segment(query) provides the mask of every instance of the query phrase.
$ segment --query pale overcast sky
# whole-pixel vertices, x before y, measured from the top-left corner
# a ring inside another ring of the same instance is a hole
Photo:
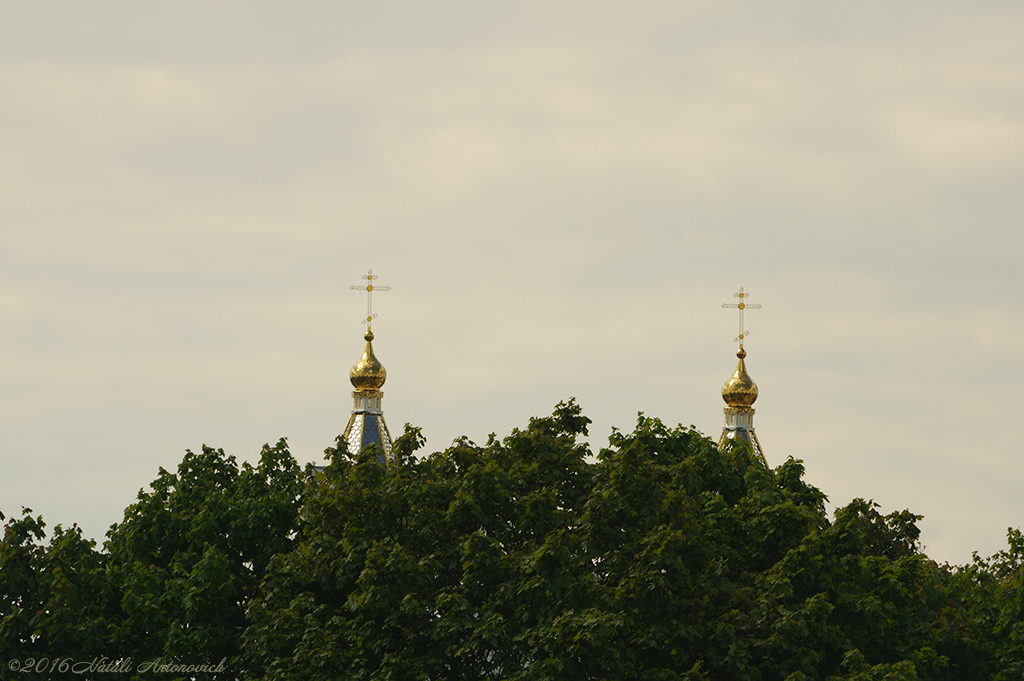
[[[931,557],[958,563],[1005,548],[1005,529],[1024,525],[1024,457],[1017,437],[1024,370],[1020,356],[1024,181],[1024,7],[1010,2],[331,2],[0,2],[0,509],[10,517],[28,505],[51,525],[78,523],[99,540],[145,485],[205,443],[254,462],[262,444],[286,436],[298,461],[320,461],[352,409],[348,370],[361,354],[365,296],[348,289],[371,267],[392,290],[375,297],[377,354],[389,371],[383,407],[394,435],[408,422],[422,427],[434,452],[462,434],[482,443],[575,396],[594,422],[590,440],[596,452],[613,426],[631,430],[638,411],[718,437],[723,423],[720,389],[735,367],[736,314],[720,307],[742,285],[763,308],[748,314],[748,369],[760,388],[755,425],[771,465],[796,457],[835,506],[859,497],[922,514],[923,542]]]

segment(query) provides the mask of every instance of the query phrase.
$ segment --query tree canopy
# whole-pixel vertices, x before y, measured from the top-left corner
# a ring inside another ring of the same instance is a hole
[[[227,661],[227,671],[184,675],[179,678],[317,679],[670,679],[820,681],[1024,679],[1024,537],[1011,530],[1007,551],[963,566],[938,565],[921,552],[917,516],[908,511],[882,514],[872,502],[857,499],[827,516],[824,493],[804,481],[804,466],[793,459],[769,470],[743,445],[721,450],[699,432],[640,415],[632,433],[615,432],[595,456],[583,439],[589,421],[572,401],[506,436],[479,445],[462,438],[444,451],[420,457],[422,434],[408,425],[387,466],[378,464],[378,451],[346,452],[342,441],[327,451],[329,463],[319,474],[299,470],[283,441],[264,448],[259,465],[238,464],[218,449],[187,454],[175,474],[163,470],[112,529],[101,551],[77,529],[56,528],[46,544],[42,519],[27,513],[8,522],[0,549],[0,656],[5,660],[50,656]],[[82,678],[59,670],[51,678]]]
[[[83,539],[80,528],[55,529],[49,545],[43,546],[44,522],[26,509],[22,518],[8,522],[0,549],[0,661],[34,661],[30,670],[54,678],[82,679],[81,669],[51,670],[44,665],[58,659],[115,661],[131,658],[133,669],[145,660],[196,660],[215,664],[226,658],[232,670],[239,667],[246,608],[273,555],[288,551],[294,539],[303,477],[283,440],[273,447],[265,445],[258,465],[238,464],[221,450],[204,447],[200,453],[187,452],[175,474],[161,468],[149,491],[140,491],[137,501],[126,510],[123,522],[111,527],[102,553],[95,549],[95,542]],[[148,678],[144,672],[128,678]]]

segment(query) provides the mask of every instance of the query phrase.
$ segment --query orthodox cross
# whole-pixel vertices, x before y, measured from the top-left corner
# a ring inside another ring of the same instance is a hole
[[[363,319],[363,323],[367,324],[368,332],[371,331],[371,322],[377,315],[372,312],[372,295],[374,291],[386,291],[390,290],[390,286],[376,286],[372,283],[379,278],[379,275],[374,275],[371,268],[367,274],[362,277],[368,283],[364,286],[356,285],[349,286],[351,290],[365,290],[367,293],[367,316]]]
[[[723,303],[722,308],[734,308],[739,310],[739,336],[733,340],[738,343],[741,350],[743,349],[743,340],[749,333],[744,330],[744,311],[748,309],[759,309],[763,306],[759,304],[754,304],[744,303],[745,299],[749,298],[750,294],[745,292],[741,286],[739,292],[734,294],[734,297],[739,298],[739,304],[733,304]]]

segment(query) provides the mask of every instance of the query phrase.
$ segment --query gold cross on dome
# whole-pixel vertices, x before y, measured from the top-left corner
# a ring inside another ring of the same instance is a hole
[[[739,346],[742,351],[743,347],[743,340],[749,333],[744,330],[744,311],[748,309],[759,309],[763,306],[759,304],[752,304],[744,302],[751,295],[744,291],[743,287],[740,287],[739,292],[733,295],[741,300],[736,304],[723,303],[722,308],[733,308],[739,310],[739,333],[738,337],[734,339],[734,342],[739,342]]]
[[[386,291],[390,290],[390,286],[377,286],[372,283],[379,278],[379,275],[374,275],[371,268],[367,274],[362,277],[367,282],[365,286],[355,285],[350,286],[350,290],[365,290],[367,293],[367,316],[363,319],[363,323],[367,324],[367,330],[371,332],[371,320],[377,316],[372,310],[372,295],[374,291]]]

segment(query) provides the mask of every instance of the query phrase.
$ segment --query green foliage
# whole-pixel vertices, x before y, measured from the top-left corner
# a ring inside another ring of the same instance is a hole
[[[387,468],[377,465],[373,450],[351,457],[334,451],[331,465],[304,507],[304,534],[293,552],[274,561],[264,582],[261,599],[250,608],[251,626],[246,638],[253,662],[272,678],[474,678],[524,666],[523,650],[534,626],[552,620],[520,605],[527,598],[540,605],[576,582],[566,561],[577,553],[558,546],[558,534],[570,535],[569,523],[585,498],[586,448],[574,443],[588,421],[570,407],[550,419],[534,419],[528,430],[482,448],[462,439],[446,452],[418,460],[411,457],[421,440],[417,431],[408,428],[393,449],[400,453]],[[524,642],[508,646],[507,633],[515,628]]]
[[[242,464],[211,447],[187,454],[174,474],[164,470],[110,531],[102,553],[77,530],[57,527],[46,544],[45,525],[29,511],[6,524],[0,551],[0,660],[100,656],[215,664],[226,657],[228,674],[195,677],[300,680],[508,679],[514,681],[595,679],[785,681],[962,680],[1018,681],[1024,677],[1024,535],[1011,529],[1008,550],[962,567],[938,566],[919,551],[918,517],[907,511],[886,514],[859,498],[827,517],[822,492],[803,481],[804,466],[791,459],[771,471],[742,444],[721,450],[692,428],[673,428],[641,415],[632,433],[615,432],[595,457],[583,442],[589,421],[573,401],[501,439],[491,436],[484,446],[460,438],[446,451],[417,457],[424,437],[411,426],[395,441],[389,466],[379,465],[379,449],[348,453],[342,440],[327,452],[330,465],[308,483],[282,442],[264,448],[258,467]],[[58,671],[47,678],[82,678]]]
[[[264,446],[258,467],[243,463],[241,467],[222,451],[204,447],[200,453],[187,452],[175,475],[162,468],[150,492],[140,491],[137,502],[126,510],[124,521],[111,529],[107,544],[109,585],[118,599],[118,613],[111,621],[108,650],[140,660],[164,659],[216,664],[226,657],[232,672],[238,670],[241,633],[245,626],[244,611],[273,555],[289,551],[294,537],[300,496],[303,486],[301,473],[283,439],[274,446]]]
[[[953,659],[962,661],[963,666],[971,665],[993,681],[1018,681],[1024,678],[1024,537],[1019,530],[1010,528],[1008,532],[1008,549],[986,559],[975,556],[972,563],[952,570],[946,584],[947,600],[940,619],[947,649]]]
[[[97,654],[102,645],[109,615],[104,568],[104,557],[95,550],[95,542],[84,539],[78,526],[67,530],[57,525],[48,544],[44,545],[45,525],[41,517],[32,517],[30,509],[24,509],[22,517],[10,520],[4,528],[3,540],[0,544],[0,661],[35,659]],[[51,673],[47,678],[72,678],[71,674]]]
[[[998,662],[999,670],[995,677],[996,681],[1007,681],[1024,678],[1024,537],[1020,530],[1009,529],[1008,534],[1009,550],[998,554],[989,565],[996,579],[996,601],[1000,610],[995,622],[994,635],[1005,644],[1000,647]]]
[[[422,441],[417,430],[407,430],[391,467],[378,466],[373,450],[352,456],[338,450],[305,505],[303,534],[291,553],[275,557],[249,610],[246,650],[254,675],[268,679],[662,679],[839,680],[972,678],[984,660],[945,654],[956,644],[970,648],[942,617],[956,572],[936,565],[919,552],[917,517],[905,511],[882,516],[871,502],[856,500],[827,519],[823,493],[803,482],[803,465],[791,460],[769,471],[744,446],[721,451],[700,433],[641,416],[633,433],[613,433],[608,446],[595,457],[577,440],[589,423],[572,401],[501,440],[493,437],[482,447],[462,438],[446,451],[417,459],[412,454]],[[1014,619],[998,624],[1017,633]]]

